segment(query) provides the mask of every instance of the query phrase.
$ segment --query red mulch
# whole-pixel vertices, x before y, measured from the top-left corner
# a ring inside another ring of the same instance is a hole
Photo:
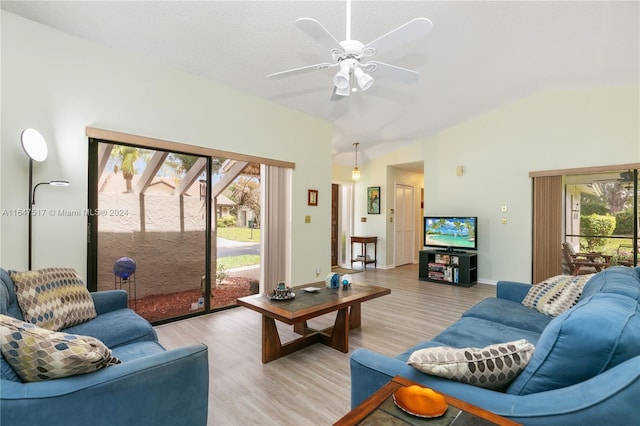
[[[138,300],[131,304],[137,313],[146,319],[151,322],[167,319],[192,313],[203,310],[191,310],[191,304],[197,302],[202,295],[200,289],[186,291],[166,294],[148,296]],[[258,287],[254,280],[248,278],[236,277],[227,277],[224,283],[218,285],[212,290],[211,303],[211,308],[216,308],[235,305],[237,298],[257,293]],[[253,286],[250,284],[254,282]]]

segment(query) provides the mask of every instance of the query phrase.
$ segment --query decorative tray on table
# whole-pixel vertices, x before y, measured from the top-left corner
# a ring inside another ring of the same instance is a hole
[[[283,289],[274,289],[272,293],[267,296],[270,300],[290,300],[294,298],[295,294],[290,287],[287,287]]]

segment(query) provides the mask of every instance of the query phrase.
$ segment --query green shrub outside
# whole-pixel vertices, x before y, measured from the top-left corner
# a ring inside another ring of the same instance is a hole
[[[601,251],[605,244],[605,238],[611,236],[616,226],[616,217],[609,215],[599,215],[594,213],[590,215],[581,215],[580,224],[581,234],[590,236],[581,239],[581,246],[584,242],[586,247],[581,247],[582,250],[587,251]]]
[[[621,212],[618,212],[615,216],[616,220],[616,224],[615,229],[613,233],[616,235],[633,235],[633,230],[635,219],[632,209],[629,208]]]
[[[227,215],[217,219],[216,223],[218,227],[222,228],[231,227],[235,226],[237,222],[237,218],[231,215]]]

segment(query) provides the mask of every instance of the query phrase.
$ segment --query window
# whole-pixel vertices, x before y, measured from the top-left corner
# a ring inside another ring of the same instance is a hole
[[[570,244],[576,252],[605,254],[612,265],[634,266],[638,264],[639,238],[638,185],[638,169],[633,169],[569,175],[565,176],[565,203],[564,224],[565,232],[564,241]]]

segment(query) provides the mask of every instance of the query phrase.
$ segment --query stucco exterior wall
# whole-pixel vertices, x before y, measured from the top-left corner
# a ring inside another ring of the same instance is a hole
[[[98,215],[98,290],[114,289],[113,264],[122,257],[131,257],[136,263],[136,297],[140,298],[154,294],[163,294],[200,288],[200,281],[205,272],[205,202],[196,198],[157,194],[140,195],[121,193],[100,193]],[[214,238],[212,252],[216,250]]]

